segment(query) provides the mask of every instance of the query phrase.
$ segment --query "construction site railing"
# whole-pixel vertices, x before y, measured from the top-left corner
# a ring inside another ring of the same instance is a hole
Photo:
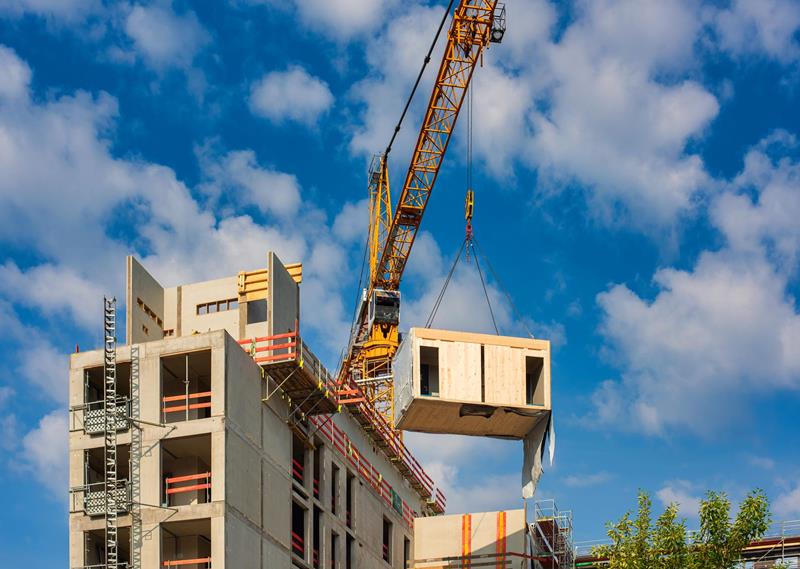
[[[239,344],[260,364],[265,365],[283,362],[295,361],[315,378],[318,386],[326,391],[334,401],[339,402],[337,395],[342,389],[334,377],[313,353],[295,330],[290,332],[268,336],[239,340]],[[367,401],[363,400],[355,404],[359,413],[367,417],[373,428],[373,432],[377,433],[387,446],[390,460],[399,460],[429,497],[434,495],[434,486],[433,481],[402,441],[399,434],[387,424],[383,417],[377,413]],[[444,507],[444,494],[440,490],[434,502],[434,507]],[[349,390],[361,392],[358,386],[353,383]]]
[[[310,422],[316,427],[319,434],[329,440],[333,449],[338,452],[373,489],[388,507],[394,507],[403,517],[409,526],[413,526],[413,519],[416,514],[406,502],[394,492],[390,484],[382,475],[352,443],[348,436],[328,417],[309,417]],[[346,521],[349,528],[351,524],[351,512],[346,508]]]
[[[170,506],[170,496],[177,494],[205,490],[205,496],[206,502],[210,502],[211,484],[211,472],[165,478],[165,490],[167,505]],[[184,485],[190,482],[194,482],[194,484]]]
[[[256,363],[264,365],[295,361],[300,365],[316,379],[317,385],[328,392],[331,398],[336,399],[336,382],[332,375],[308,347],[296,330],[289,332],[256,338],[239,340],[238,343],[252,356]]]
[[[105,428],[105,400],[100,400],[70,407],[70,414],[71,420],[70,431],[76,431],[82,430],[87,434],[99,434],[104,432]],[[128,397],[121,396],[116,398],[117,418],[115,425],[118,432],[126,430],[130,427],[130,401]]]
[[[300,558],[304,558],[305,554],[305,546],[303,537],[291,530],[291,543],[292,553]]]
[[[178,567],[193,566],[207,569],[211,569],[211,557],[202,558],[179,560],[163,561],[162,564],[163,567]]]
[[[189,393],[171,396],[166,396],[162,398],[162,410],[163,422],[166,422],[168,415],[181,412],[185,413],[185,420],[190,420],[189,415],[189,411],[202,409],[211,408],[211,403],[212,391],[205,391],[207,392]],[[170,405],[178,402],[182,403],[179,405]]]

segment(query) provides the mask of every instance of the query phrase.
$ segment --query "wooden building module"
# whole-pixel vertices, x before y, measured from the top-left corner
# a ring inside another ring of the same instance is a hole
[[[404,430],[437,433],[523,438],[551,409],[550,362],[550,344],[548,340],[529,339],[420,328],[412,328],[398,351],[394,362],[396,427]]]

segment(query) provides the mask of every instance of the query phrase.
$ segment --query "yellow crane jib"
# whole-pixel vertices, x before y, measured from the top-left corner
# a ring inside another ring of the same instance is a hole
[[[400,282],[431,193],[434,186],[474,71],[484,52],[491,42],[500,43],[505,33],[505,6],[495,0],[459,0],[453,13],[448,33],[448,39],[396,207],[392,210],[386,153],[374,158],[369,172],[370,220],[369,239],[370,277],[368,286],[364,289],[349,345],[340,370],[339,382],[345,390],[349,379],[360,387],[365,397],[386,420],[389,425],[394,426],[392,402],[393,388],[391,362],[399,344]]]

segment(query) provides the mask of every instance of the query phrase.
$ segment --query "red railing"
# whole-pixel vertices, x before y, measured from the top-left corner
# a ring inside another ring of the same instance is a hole
[[[297,330],[290,332],[255,338],[239,340],[238,343],[242,346],[244,350],[251,354],[257,363],[273,363],[279,361],[296,359],[298,352],[297,348],[298,344],[298,335]],[[288,351],[286,353],[278,354],[270,353],[285,349]],[[267,353],[271,355],[258,355]]]
[[[169,413],[182,412],[186,412],[198,409],[211,408],[211,401],[212,391],[194,393],[171,396],[166,396],[162,398],[162,411],[165,415]],[[183,402],[183,405],[179,405],[167,406],[168,403],[180,402]],[[195,401],[200,399],[209,399],[206,401],[191,403],[191,401]]]
[[[304,466],[300,462],[293,458],[292,461],[292,474],[294,479],[300,484],[304,484]]]
[[[387,544],[383,544],[382,548],[383,556],[383,560],[387,562],[391,561],[390,560],[389,551],[389,547]]]
[[[314,497],[319,499],[320,495],[319,485],[319,481],[316,477],[313,480],[313,493]]]
[[[197,566],[201,566],[207,569],[211,568],[211,557],[207,557],[203,558],[181,560],[163,561],[163,567],[173,567],[193,565]]]
[[[393,507],[392,500],[393,496],[392,487],[382,475],[352,443],[348,436],[331,420],[327,417],[310,417],[309,419],[321,435],[329,440],[333,448],[341,454],[352,467],[373,489],[378,495],[389,507]],[[401,498],[403,513],[403,518],[409,526],[413,526],[413,519],[416,515],[412,508]],[[352,514],[347,503],[347,508],[345,512],[346,523],[348,527],[352,527]],[[444,500],[444,495],[440,491],[438,495]]]
[[[313,567],[318,568],[319,566],[319,553],[318,549],[313,549],[312,554],[312,561]]]
[[[292,552],[296,555],[302,558],[304,557],[305,550],[303,537],[299,535],[293,531],[291,531],[291,540]]]
[[[309,374],[314,378],[315,386],[322,388],[332,400],[337,401],[337,387],[336,380],[307,346],[296,330],[270,336],[238,340],[242,348],[251,355],[257,364],[270,364],[295,361]],[[279,350],[286,350],[286,353],[274,354]],[[271,355],[258,355],[267,353]]]
[[[165,489],[167,497],[176,494],[196,491],[205,490],[207,499],[210,499],[211,479],[211,472],[207,472],[196,474],[165,478]],[[189,482],[197,482],[187,486],[183,484]]]
[[[440,489],[437,488],[435,492],[434,503],[436,507],[439,511],[443,513],[446,509],[446,498]]]

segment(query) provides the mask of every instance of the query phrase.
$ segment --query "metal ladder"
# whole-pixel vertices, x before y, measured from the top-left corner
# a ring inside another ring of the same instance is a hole
[[[117,401],[116,344],[116,299],[104,297],[104,369],[105,385],[104,418],[105,488],[105,529],[106,569],[119,569],[118,554],[118,506],[116,502],[117,491]]]

